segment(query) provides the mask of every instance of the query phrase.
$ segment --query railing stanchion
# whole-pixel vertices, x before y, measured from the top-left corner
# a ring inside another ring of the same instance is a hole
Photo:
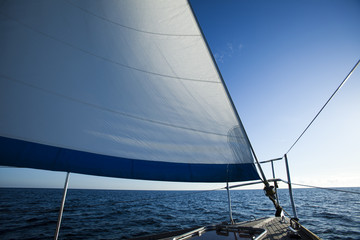
[[[290,200],[292,205],[293,213],[295,218],[298,218],[295,205],[294,202],[292,191],[292,187],[291,183],[290,174],[288,163],[287,155],[285,153],[284,158],[285,156],[285,161],[287,173],[288,181],[289,192]]]
[[[64,188],[63,194],[62,201],[59,213],[57,224],[56,230],[54,238],[54,240],[56,240],[58,239],[61,223],[63,212],[66,196],[67,194],[68,184],[70,172],[67,172]]]

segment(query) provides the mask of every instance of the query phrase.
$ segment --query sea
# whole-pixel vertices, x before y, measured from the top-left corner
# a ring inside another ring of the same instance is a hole
[[[134,191],[112,190],[91,190],[69,189],[67,195],[59,239],[124,239],[192,227],[207,225],[229,221],[228,200],[226,191]],[[52,239],[54,235],[62,196],[62,189],[40,189],[0,188],[0,239]],[[293,189],[296,208],[300,221],[303,225],[323,239],[360,239],[360,194],[332,191],[321,189],[298,189]],[[267,216],[273,216],[275,212],[273,205],[261,190],[234,190],[230,192],[233,216],[236,222],[244,221]],[[280,203],[288,213],[292,213],[287,189],[279,189],[279,195]],[[360,193],[360,188],[343,188],[342,190]]]

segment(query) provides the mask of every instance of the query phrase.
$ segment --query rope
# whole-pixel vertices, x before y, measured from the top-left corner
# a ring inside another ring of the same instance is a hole
[[[320,110],[312,120],[301,134],[289,149],[286,153],[287,155],[290,151],[304,134],[312,124],[319,115],[329,102],[334,96],[338,91],[345,83],[349,78],[353,72],[360,63],[360,58],[359,60],[352,69],[342,82],[330,97]]]
[[[286,215],[290,218],[292,218],[292,217],[283,207],[282,209],[285,214]]]

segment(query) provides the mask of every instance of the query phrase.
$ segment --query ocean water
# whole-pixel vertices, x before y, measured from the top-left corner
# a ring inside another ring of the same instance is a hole
[[[69,189],[66,202],[59,239],[123,239],[191,227],[228,221],[228,214],[227,195],[226,191],[195,192],[183,191],[127,191],[105,190],[85,190]],[[2,188],[0,192],[0,239],[51,239],[54,235],[59,208],[62,196],[62,189],[10,189]],[[294,189],[294,197],[300,221],[303,225],[324,239],[360,239],[360,195],[316,189]],[[236,190],[231,192],[233,216],[236,221],[243,221],[266,216],[273,216],[274,210],[271,202],[266,198],[261,190]],[[281,203],[287,212],[292,213],[289,203],[287,190],[281,188],[279,195]],[[345,188],[348,190],[360,192],[360,188]]]

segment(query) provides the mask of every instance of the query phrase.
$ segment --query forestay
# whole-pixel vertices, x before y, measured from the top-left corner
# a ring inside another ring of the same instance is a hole
[[[250,180],[259,178],[245,133],[234,109],[189,5],[185,0],[146,1],[142,0],[116,1],[47,1],[12,1],[3,1],[0,10],[0,151],[0,165],[35,168],[114,177],[172,181],[214,182]]]

